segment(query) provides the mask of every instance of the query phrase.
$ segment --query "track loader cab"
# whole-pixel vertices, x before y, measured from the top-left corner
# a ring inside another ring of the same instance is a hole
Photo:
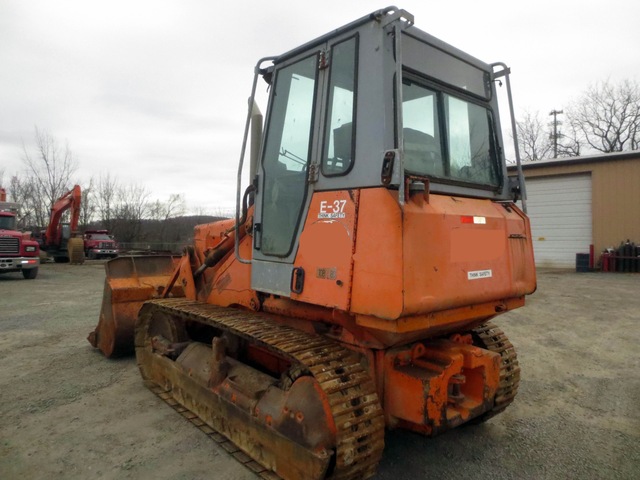
[[[472,324],[479,319],[523,304],[523,296],[535,289],[535,274],[527,218],[509,202],[514,197],[508,186],[495,86],[506,69],[486,64],[413,27],[413,16],[403,11],[394,11],[347,26],[279,57],[264,72],[271,82],[271,96],[258,174],[251,265],[251,285],[253,290],[352,313],[360,325],[368,327],[387,345],[405,341],[409,330],[430,334],[449,328],[454,316],[458,327]],[[430,322],[419,321],[419,315],[430,315]]]

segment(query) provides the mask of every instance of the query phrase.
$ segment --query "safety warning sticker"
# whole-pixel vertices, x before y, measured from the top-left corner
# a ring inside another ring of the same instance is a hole
[[[468,274],[468,280],[474,280],[479,279],[488,278],[492,277],[492,270],[488,269],[490,270],[469,271]]]

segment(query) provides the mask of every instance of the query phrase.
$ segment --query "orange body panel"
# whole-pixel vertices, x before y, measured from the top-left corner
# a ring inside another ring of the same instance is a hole
[[[222,306],[239,306],[253,310],[257,310],[260,306],[256,291],[250,289],[251,265],[238,262],[232,249],[218,266],[204,272],[206,280],[203,301]],[[240,253],[243,258],[251,258],[251,239],[248,235],[240,241]]]
[[[228,236],[232,232],[234,228],[235,221],[231,219],[227,219],[219,221],[195,226],[193,243],[196,254],[199,258],[200,262],[204,261],[207,252],[212,249],[221,244]]]
[[[397,193],[384,189],[367,189],[360,192],[358,216],[358,233],[354,257],[354,266],[351,308],[352,313],[374,316],[385,319],[395,319],[401,316],[403,308],[403,291],[402,266],[404,261],[402,243],[402,212],[397,200]]]
[[[529,225],[525,216],[514,206],[505,207],[488,200],[462,198],[431,194],[428,202],[411,200],[402,207],[398,203],[396,193],[384,189],[362,190],[360,195],[351,312],[358,315],[359,324],[391,331],[427,330],[436,325],[440,334],[447,321],[456,327],[488,318],[513,306],[520,306],[524,295],[535,291],[535,277]],[[381,319],[390,321],[389,327],[381,327]],[[383,232],[377,231],[379,224],[387,226]]]
[[[488,200],[453,197],[431,194],[429,203],[421,206],[411,201],[405,205],[404,212],[403,247],[407,261],[402,265],[404,282],[404,304],[403,315],[411,315],[484,303],[488,301],[520,297],[535,290],[535,280],[532,255],[526,260],[532,267],[525,270],[513,268],[512,253],[524,241],[531,243],[529,226],[524,217],[515,207],[507,209],[500,204]]]
[[[524,296],[503,301],[498,301],[446,310],[420,315],[404,317],[394,320],[387,320],[372,316],[356,315],[356,324],[369,330],[369,333],[388,346],[392,346],[440,335],[455,331],[468,329],[489,319],[497,314],[521,307],[525,304]]]
[[[256,292],[250,289],[251,270],[249,265],[237,261],[233,247],[235,235],[234,227],[235,221],[231,219],[197,226],[194,231],[194,237],[195,253],[202,263],[209,252],[214,249],[221,246],[227,241],[227,251],[218,263],[203,272],[204,282],[200,282],[201,287],[194,299],[221,306],[237,306],[255,310],[259,309],[259,303]],[[242,258],[250,259],[252,251],[251,246],[252,238],[243,234],[239,244],[239,251]],[[250,218],[248,224],[252,223]]]
[[[356,219],[358,191],[319,192],[313,195],[305,225],[300,240],[300,244],[295,262],[295,266],[303,266],[306,272],[304,288],[300,294],[291,293],[292,299],[345,311],[349,311],[352,273],[352,259],[356,235]]]

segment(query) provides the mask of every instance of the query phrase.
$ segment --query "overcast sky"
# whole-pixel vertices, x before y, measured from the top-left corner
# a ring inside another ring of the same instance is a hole
[[[261,57],[279,54],[386,5],[375,1],[249,1],[219,2],[200,0],[183,1],[0,0],[0,168],[5,180],[22,170],[23,144],[32,147],[35,126],[50,133],[63,144],[66,140],[79,161],[77,181],[81,183],[110,171],[122,183],[140,183],[150,190],[154,199],[165,200],[171,192],[184,194],[190,210],[204,209],[210,212],[233,208],[235,201],[235,177],[255,61]],[[406,1],[396,4],[414,15],[417,27],[487,62],[503,61],[511,67],[516,110],[547,112],[564,107],[591,84],[603,80],[640,79],[640,3],[636,0],[539,0],[531,2],[504,0]]]

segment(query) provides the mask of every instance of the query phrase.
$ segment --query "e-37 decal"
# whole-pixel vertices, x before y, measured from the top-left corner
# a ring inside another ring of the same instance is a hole
[[[321,201],[318,216],[319,219],[337,219],[346,217],[344,210],[347,200],[334,200],[333,202],[329,201]]]

